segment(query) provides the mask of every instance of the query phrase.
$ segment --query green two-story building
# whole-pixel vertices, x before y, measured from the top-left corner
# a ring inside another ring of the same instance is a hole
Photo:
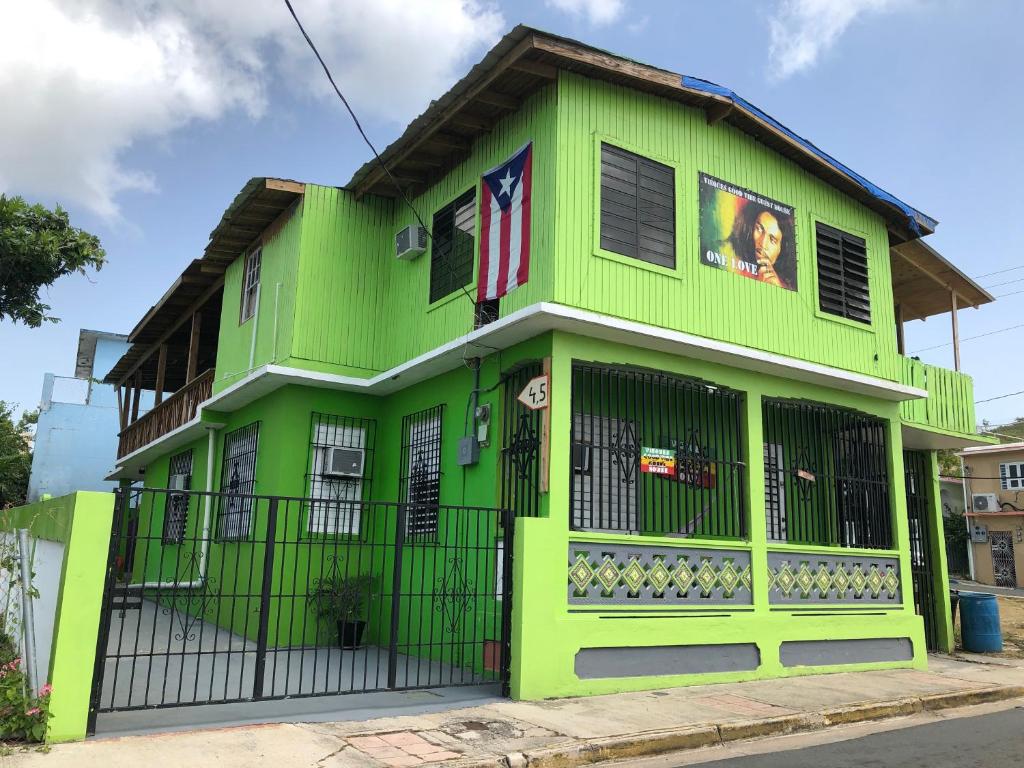
[[[927,649],[951,646],[935,450],[976,444],[971,379],[903,356],[902,323],[939,314],[955,313],[993,298],[923,242],[938,222],[879,188],[728,89],[519,26],[342,188],[259,177],[248,182],[224,213],[206,248],[130,333],[133,346],[108,377],[119,388],[123,431],[115,478],[126,481],[115,531],[98,710],[499,681],[517,698],[539,698],[866,668],[925,666]],[[139,417],[143,390],[156,392],[156,407]],[[162,680],[142,692],[133,676]]]

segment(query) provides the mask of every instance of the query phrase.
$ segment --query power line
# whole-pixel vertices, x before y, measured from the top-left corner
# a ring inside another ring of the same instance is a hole
[[[994,285],[985,286],[985,290],[990,290],[995,288],[1002,287],[1008,285],[1024,282],[1024,278],[1016,279],[993,284]]]
[[[1019,265],[1021,266],[1017,266],[988,273],[980,275],[976,275],[973,279],[979,279],[987,277],[1017,270],[1024,269],[1024,265]]]
[[[327,65],[299,19],[290,1],[284,0],[286,6],[303,36],[319,62],[335,92],[346,108],[363,140],[371,150],[378,164],[398,192],[405,204],[412,212],[418,223],[424,230],[429,238],[433,241],[433,235],[408,197],[405,191],[392,174],[364,130],[354,111],[336,83]],[[476,301],[464,286],[460,286],[461,290],[475,306]],[[446,265],[454,277],[454,267],[446,260]]]
[[[1012,330],[1024,328],[1024,324],[1019,324],[1014,326],[998,329],[988,332],[969,337],[965,337],[959,340],[960,343],[1006,332]],[[913,352],[911,354],[947,347],[952,345],[952,341],[942,344],[920,349]]]
[[[1015,291],[1010,293],[1004,294],[1000,294],[993,297],[997,299],[999,298],[1003,298],[1024,293],[1024,290]]]
[[[1016,392],[1010,393],[994,397],[981,400],[975,401],[975,404],[979,404],[1001,399],[1003,399],[1019,395],[1024,394],[1024,390]]]

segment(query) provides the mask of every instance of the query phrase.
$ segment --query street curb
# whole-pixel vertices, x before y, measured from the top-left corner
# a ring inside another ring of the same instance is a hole
[[[1024,696],[1024,686],[1002,686],[911,697],[883,702],[867,702],[816,712],[728,722],[717,725],[691,726],[672,730],[647,732],[563,743],[541,749],[511,754],[502,757],[490,756],[451,763],[452,768],[571,768],[605,761],[635,758],[718,745],[741,740],[820,730],[840,725],[907,716],[923,712],[1002,701]]]

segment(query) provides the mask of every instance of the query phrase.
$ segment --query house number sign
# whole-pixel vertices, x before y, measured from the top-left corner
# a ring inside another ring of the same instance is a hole
[[[549,403],[549,376],[545,374],[533,378],[528,382],[519,394],[517,398],[523,405],[532,410],[539,410],[547,408]]]

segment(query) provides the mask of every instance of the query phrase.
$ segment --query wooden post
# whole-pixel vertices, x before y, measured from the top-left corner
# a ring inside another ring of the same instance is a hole
[[[905,347],[903,309],[902,304],[897,304],[895,308],[896,320],[897,342],[897,349],[899,354],[904,355],[905,353]]]
[[[958,325],[958,306],[957,295],[955,291],[951,291],[951,310],[954,362],[954,369],[959,372],[960,370],[960,355]]]
[[[541,424],[538,489],[539,493],[547,493],[549,489],[550,459],[550,413],[551,391],[551,356],[543,358],[542,369],[543,374],[548,377],[548,406],[543,409],[541,415]]]
[[[156,379],[154,393],[154,407],[162,403],[165,381],[167,350],[167,345],[165,344],[159,348]]]
[[[198,356],[201,325],[201,311],[196,311],[192,317],[188,355],[186,378],[185,383],[187,384],[193,380],[197,374]]]
[[[138,418],[138,414],[140,405],[141,393],[141,371],[137,371],[134,377],[134,381],[130,423],[134,423]]]
[[[116,386],[116,393],[118,406],[119,424],[119,430],[123,431],[126,425],[126,405],[124,401],[124,395],[122,386],[120,384]]]

